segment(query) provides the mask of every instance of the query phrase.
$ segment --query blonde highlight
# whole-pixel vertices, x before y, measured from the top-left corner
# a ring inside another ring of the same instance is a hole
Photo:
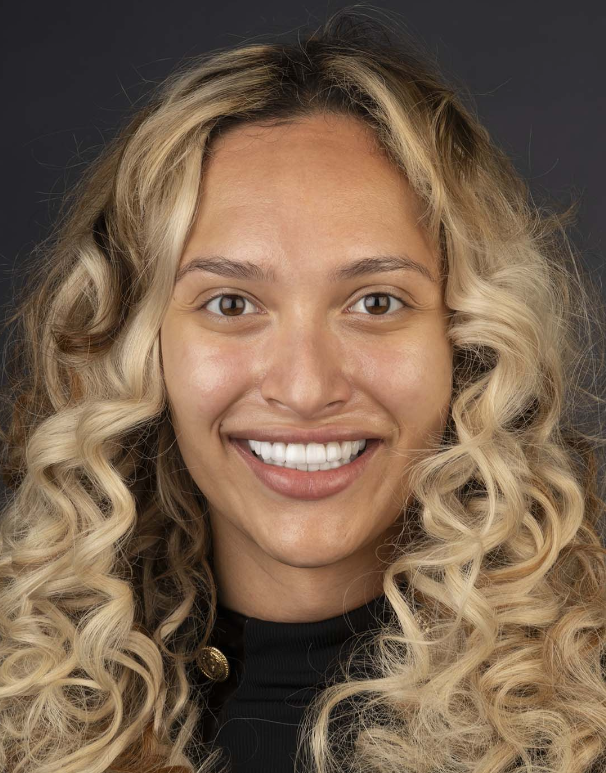
[[[221,752],[201,742],[198,726],[210,685],[194,690],[187,671],[211,637],[217,602],[207,504],[181,458],[170,422],[158,338],[181,253],[195,216],[205,161],[217,136],[244,122],[290,122],[317,112],[341,113],[368,124],[393,163],[404,172],[424,206],[423,223],[440,249],[455,361],[455,386],[447,431],[438,448],[416,465],[411,482],[415,503],[404,526],[410,533],[384,573],[384,591],[392,611],[390,623],[374,637],[372,650],[355,649],[336,681],[318,695],[306,712],[299,739],[296,770],[438,773],[585,773],[606,757],[606,553],[599,535],[605,508],[599,489],[598,434],[584,433],[576,415],[585,396],[600,403],[590,355],[593,336],[603,345],[603,308],[581,277],[566,229],[575,209],[560,213],[536,206],[523,180],[454,87],[403,36],[394,42],[387,25],[346,7],[297,43],[257,43],[203,54],[170,75],[82,176],[55,231],[26,268],[27,283],[9,320],[19,338],[9,343],[10,379],[4,395],[3,480],[9,492],[0,521],[0,769],[16,773],[219,773]],[[370,666],[362,680],[349,671],[359,656]]]

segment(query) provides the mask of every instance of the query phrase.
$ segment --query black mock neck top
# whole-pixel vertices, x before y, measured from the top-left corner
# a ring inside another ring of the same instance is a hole
[[[229,762],[232,773],[293,773],[299,725],[305,709],[315,694],[333,674],[339,674],[338,663],[344,661],[352,646],[367,636],[371,637],[388,617],[391,608],[382,594],[365,604],[344,614],[320,621],[300,623],[273,622],[245,616],[218,604],[216,622],[207,646],[217,648],[227,658],[229,675],[224,681],[213,680],[194,664],[193,680],[199,684],[210,683],[209,708],[202,716],[202,735],[204,742],[223,749],[223,762]],[[354,665],[352,673],[361,676]]]

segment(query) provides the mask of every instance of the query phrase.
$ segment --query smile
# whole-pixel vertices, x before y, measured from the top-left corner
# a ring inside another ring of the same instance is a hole
[[[266,487],[283,496],[305,500],[314,500],[338,494],[354,483],[363,473],[382,444],[382,440],[374,439],[367,440],[362,448],[358,447],[355,454],[351,454],[353,444],[349,443],[349,448],[341,448],[347,444],[335,443],[347,457],[324,462],[303,463],[301,453],[305,446],[294,444],[287,446],[284,452],[291,446],[291,462],[286,454],[283,462],[279,461],[283,449],[277,448],[278,460],[272,458],[274,447],[287,444],[269,444],[272,448],[272,456],[265,447],[265,458],[254,450],[253,444],[257,442],[239,438],[230,438],[230,443],[259,481]],[[328,448],[334,444],[328,443],[326,453],[328,459]],[[320,460],[322,451],[318,451]]]
[[[341,443],[334,441],[326,444],[316,443],[307,444],[278,442],[274,443],[258,441],[248,439],[248,444],[255,455],[265,463],[305,471],[313,471],[334,469],[351,462],[364,452],[367,440],[345,441]]]

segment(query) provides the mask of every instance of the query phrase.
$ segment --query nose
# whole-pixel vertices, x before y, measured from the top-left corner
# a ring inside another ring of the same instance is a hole
[[[272,338],[267,347],[267,362],[261,385],[261,395],[271,405],[290,412],[303,419],[313,419],[327,416],[339,411],[351,399],[352,389],[349,359],[346,354],[343,343],[319,321],[315,324],[310,324],[308,319],[299,324],[291,322],[290,326],[284,325]]]

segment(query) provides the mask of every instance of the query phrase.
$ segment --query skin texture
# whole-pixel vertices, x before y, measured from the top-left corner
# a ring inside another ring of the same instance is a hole
[[[452,393],[452,349],[446,335],[448,320],[441,284],[409,270],[374,273],[330,284],[327,271],[365,256],[405,254],[428,267],[437,281],[438,257],[418,222],[421,207],[406,180],[378,148],[371,130],[357,118],[319,114],[282,126],[250,124],[233,128],[218,139],[205,167],[199,209],[180,262],[182,268],[194,257],[218,255],[274,268],[275,283],[226,278],[205,272],[190,272],[177,283],[160,332],[164,376],[178,445],[192,478],[210,501],[214,569],[220,603],[245,615],[280,622],[309,622],[327,619],[360,606],[382,592],[382,574],[390,549],[382,543],[401,532],[403,511],[397,500],[407,488],[410,465],[443,435]],[[341,493],[309,502],[277,494],[255,477],[227,439],[231,429],[284,427],[312,428],[333,424],[381,434],[385,442],[360,478]],[[206,302],[219,292],[239,295],[241,308],[236,318],[228,297]],[[380,313],[367,309],[380,300],[373,294],[394,296]]]

